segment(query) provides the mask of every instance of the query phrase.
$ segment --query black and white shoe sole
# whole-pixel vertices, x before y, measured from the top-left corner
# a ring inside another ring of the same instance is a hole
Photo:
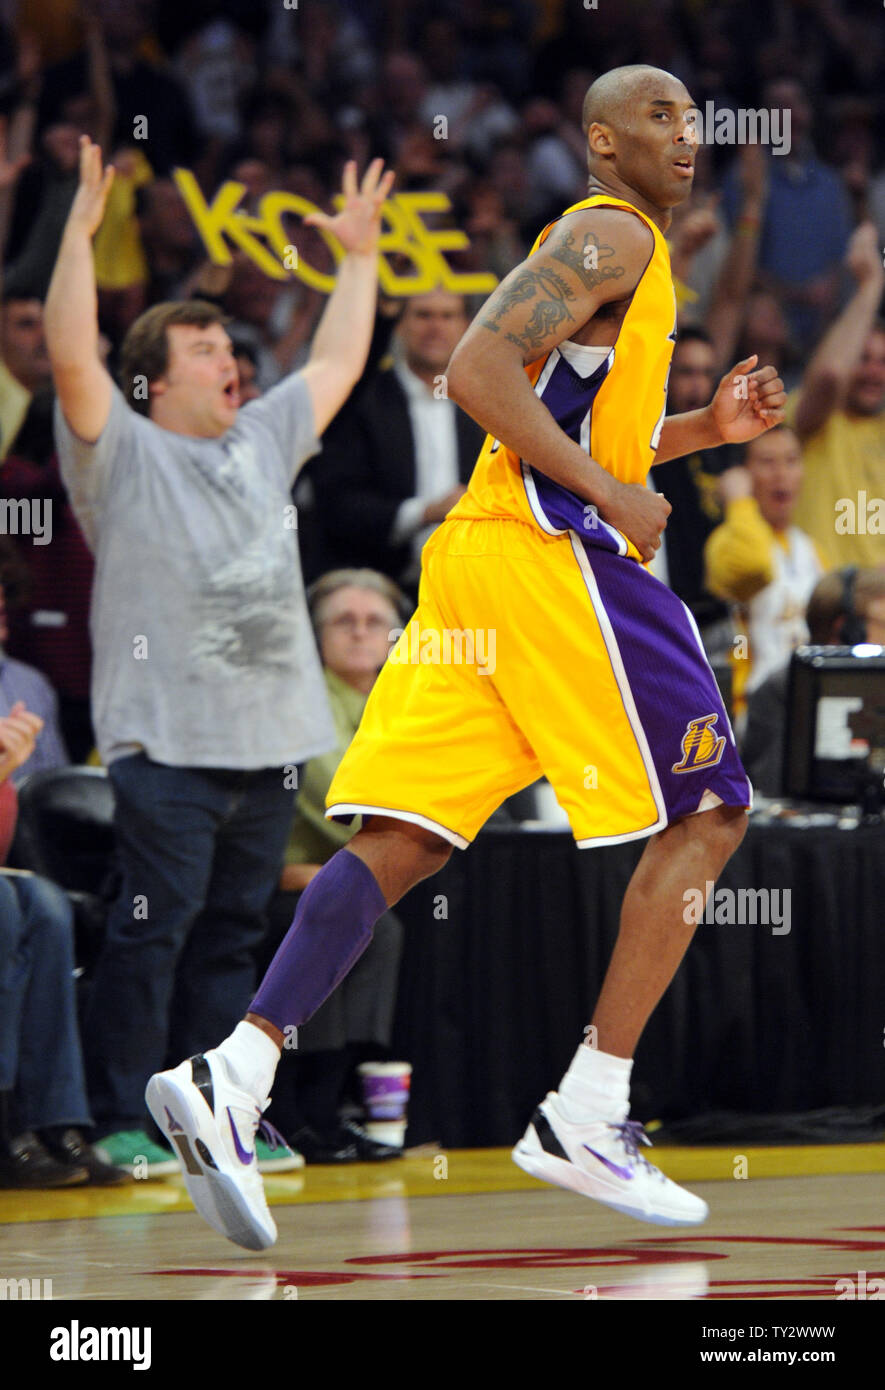
[[[620,1213],[649,1224],[671,1226],[695,1225],[706,1218],[706,1214],[697,1220],[658,1212],[648,1212],[644,1209],[625,1203],[623,1191],[584,1171],[569,1158],[541,1108],[535,1111],[527,1134],[512,1150],[512,1160],[524,1171],[538,1179],[561,1187],[597,1201]]]
[[[275,1243],[277,1235],[257,1219],[227,1159],[211,1106],[211,1075],[205,1059],[200,1059],[206,1072],[201,1084],[197,1075],[191,1083],[181,1082],[171,1073],[161,1073],[150,1079],[146,1093],[148,1108],[163,1133],[167,1135],[178,1155],[187,1190],[196,1209],[212,1228],[238,1246],[255,1251],[267,1249]],[[195,1089],[202,1094],[194,1096]]]

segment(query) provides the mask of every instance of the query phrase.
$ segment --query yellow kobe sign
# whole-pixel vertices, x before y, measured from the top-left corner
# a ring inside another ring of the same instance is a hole
[[[225,182],[208,204],[191,170],[177,168],[172,175],[213,263],[226,266],[233,260],[229,242],[239,248],[269,277],[282,281],[294,275],[312,288],[329,295],[334,289],[335,277],[312,266],[298,254],[292,264],[292,241],[283,226],[283,217],[290,213],[302,218],[318,209],[308,199],[286,191],[265,193],[254,215],[238,209],[247,186],[235,181]],[[450,200],[443,192],[397,193],[383,203],[382,230],[379,240],[379,281],[383,293],[392,296],[421,295],[439,287],[461,294],[489,294],[498,283],[490,272],[458,273],[448,263],[443,252],[463,249],[470,244],[466,234],[455,228],[430,229],[423,221],[424,215],[451,210]],[[337,266],[346,252],[333,234],[320,228]],[[410,275],[396,274],[389,258],[407,256],[415,271]],[[337,208],[344,202],[340,195],[333,200]]]

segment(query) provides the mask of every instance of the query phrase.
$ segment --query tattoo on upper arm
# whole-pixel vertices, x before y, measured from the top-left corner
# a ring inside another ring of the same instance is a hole
[[[565,321],[575,322],[565,302],[576,298],[575,292],[551,266],[541,266],[536,269],[527,269],[521,272],[510,285],[503,288],[492,311],[479,322],[493,332],[499,332],[499,321],[515,306],[541,295],[534,307],[521,336],[510,331],[504,336],[522,349],[541,347],[545,339]]]
[[[576,238],[573,232],[565,232],[558,246],[550,249],[552,257],[570,268],[578,276],[585,288],[592,289],[608,280],[619,279],[624,273],[623,265],[604,266],[599,263],[614,256],[614,247],[601,243],[593,233],[588,232],[582,247],[576,246]]]

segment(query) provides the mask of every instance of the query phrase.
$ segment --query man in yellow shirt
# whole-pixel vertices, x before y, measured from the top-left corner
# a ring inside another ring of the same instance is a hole
[[[885,321],[878,317],[885,280],[874,224],[867,222],[858,227],[850,240],[845,262],[858,284],[853,297],[822,339],[806,371],[801,387],[786,399],[786,422],[794,427],[803,445],[805,480],[796,511],[796,522],[813,537],[830,566],[854,565],[874,567],[885,564]]]
[[[792,650],[809,638],[804,614],[809,596],[826,567],[811,538],[792,522],[802,481],[804,460],[794,431],[782,425],[750,442],[745,449],[745,467],[730,469],[719,482],[726,508],[725,521],[713,531],[705,547],[706,577],[710,592],[737,605],[742,633],[748,638],[743,647],[735,645],[734,691],[736,707],[741,708],[745,697],[788,659]]]

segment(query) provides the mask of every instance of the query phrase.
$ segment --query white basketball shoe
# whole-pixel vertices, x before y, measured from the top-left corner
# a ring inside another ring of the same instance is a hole
[[[273,1246],[278,1234],[266,1202],[254,1140],[259,1126],[275,1140],[275,1132],[262,1119],[257,1100],[232,1083],[224,1059],[213,1051],[190,1058],[172,1070],[155,1074],[147,1084],[146,1099],[150,1112],[177,1152],[188,1192],[198,1212],[218,1232],[245,1249],[257,1251]]]
[[[552,1091],[537,1108],[525,1133],[511,1153],[516,1164],[531,1175],[595,1199],[620,1212],[653,1224],[669,1225],[698,1224],[709,1215],[706,1202],[674,1183],[640,1153],[640,1144],[651,1145],[640,1123],[628,1120],[618,1124],[601,1121],[573,1123],[565,1119],[558,1108],[559,1095]]]

